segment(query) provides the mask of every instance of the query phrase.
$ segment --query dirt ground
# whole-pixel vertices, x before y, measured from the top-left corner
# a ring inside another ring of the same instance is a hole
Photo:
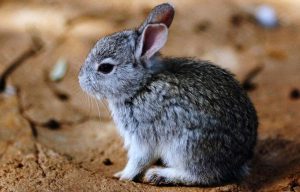
[[[300,191],[300,25],[300,0],[225,0],[221,1],[201,0],[172,1],[176,8],[176,14],[167,45],[162,51],[164,55],[181,56],[190,56],[211,60],[233,72],[247,90],[256,107],[260,119],[259,136],[251,175],[241,183],[212,188],[190,187],[158,187],[140,183],[118,181],[111,176],[126,164],[126,153],[122,148],[122,141],[116,131],[105,102],[98,102],[88,97],[81,91],[77,79],[78,71],[89,50],[97,40],[105,35],[122,29],[135,27],[140,23],[152,7],[162,2],[158,0],[148,1],[131,0],[123,1],[113,0],[109,1],[99,0],[82,1],[78,0],[6,0],[1,0],[0,7],[0,74],[8,67],[14,64],[19,65],[7,80],[8,87],[5,93],[0,94],[0,191],[123,191],[173,191],[177,192],[184,191]],[[281,23],[276,29],[266,29],[257,24],[251,15],[256,6],[264,3],[271,5],[277,12]],[[66,75],[61,82],[50,82],[48,75],[59,58],[65,59],[69,67]]]

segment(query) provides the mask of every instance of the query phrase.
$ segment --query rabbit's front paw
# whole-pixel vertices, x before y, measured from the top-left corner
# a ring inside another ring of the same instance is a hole
[[[115,178],[120,179],[123,173],[123,171],[120,171],[116,173],[112,176]]]
[[[116,178],[123,181],[127,181],[125,180],[130,181],[135,180],[135,179],[137,176],[137,174],[129,172],[127,172],[123,170],[123,171],[118,172],[114,174],[114,178]]]

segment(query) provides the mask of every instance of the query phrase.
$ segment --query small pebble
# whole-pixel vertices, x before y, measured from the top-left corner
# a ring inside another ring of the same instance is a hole
[[[242,85],[242,86],[244,89],[245,90],[250,92],[251,91],[255,90],[256,88],[256,84],[255,84],[250,81],[245,81]]]
[[[5,95],[8,96],[12,96],[16,95],[16,88],[12,86],[8,85],[8,87],[7,85],[4,91]]]
[[[23,168],[24,165],[21,163],[20,162],[17,166],[17,168]]]
[[[203,32],[208,30],[208,29],[211,25],[209,21],[201,21],[203,22],[199,22],[195,27],[195,32],[198,33]]]
[[[267,5],[262,5],[258,7],[257,8],[255,12],[255,18],[258,23],[263,27],[268,28],[273,28],[278,26],[278,18],[276,12],[271,6]]]
[[[300,99],[300,91],[297,89],[293,89],[290,93],[290,98],[293,99]]]
[[[59,122],[53,119],[50,119],[49,121],[44,124],[44,126],[50,129],[55,130],[60,128],[61,126]]]
[[[52,80],[51,81],[57,82],[55,81],[59,81],[63,79],[66,73],[68,66],[66,60],[64,58],[60,58],[56,63],[51,72],[50,71],[50,76],[48,77]]]
[[[237,14],[233,15],[230,19],[230,21],[232,25],[237,27],[241,25],[242,24],[244,20],[243,16],[239,14]]]
[[[65,101],[69,100],[69,95],[65,94],[66,93],[57,92],[56,95],[61,101]]]
[[[103,160],[103,164],[108,166],[113,164],[111,160],[108,158],[107,158]]]

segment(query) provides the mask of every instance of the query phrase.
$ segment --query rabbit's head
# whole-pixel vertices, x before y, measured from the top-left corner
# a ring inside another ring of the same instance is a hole
[[[133,96],[144,84],[151,75],[161,68],[159,56],[159,50],[163,47],[167,40],[168,32],[168,28],[171,24],[174,16],[174,8],[169,4],[165,3],[155,7],[141,26],[133,30],[127,30],[107,36],[99,40],[89,54],[84,64],[81,69],[79,76],[79,81],[82,88],[88,93],[98,98],[103,98],[119,100]]]

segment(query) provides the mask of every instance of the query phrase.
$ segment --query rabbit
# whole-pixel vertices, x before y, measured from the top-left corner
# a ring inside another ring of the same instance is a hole
[[[97,42],[88,55],[79,72],[79,83],[83,90],[98,99],[106,99],[114,121],[119,133],[124,140],[124,146],[128,152],[128,162],[124,169],[113,176],[121,180],[137,181],[138,180],[155,185],[193,185],[208,186],[221,185],[232,182],[239,182],[249,174],[250,165],[256,143],[258,120],[254,106],[246,94],[232,74],[208,61],[189,58],[162,57],[159,51],[167,43],[168,30],[173,20],[175,12],[174,7],[168,3],[163,3],[153,8],[146,20],[138,27],[134,29],[121,31],[104,37]],[[162,160],[163,166],[153,166],[157,160]]]

